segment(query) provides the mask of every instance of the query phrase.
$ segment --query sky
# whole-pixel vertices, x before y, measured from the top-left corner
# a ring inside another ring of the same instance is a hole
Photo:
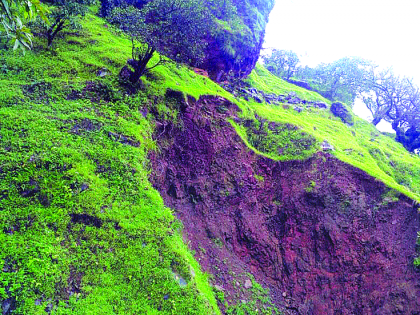
[[[266,29],[265,48],[292,50],[297,53],[302,63],[312,67],[322,62],[328,63],[346,56],[356,56],[371,60],[382,67],[392,66],[396,74],[413,78],[417,85],[420,85],[420,0],[277,0]],[[363,104],[357,103],[354,109],[355,113],[364,118],[369,114],[368,109],[363,110]]]

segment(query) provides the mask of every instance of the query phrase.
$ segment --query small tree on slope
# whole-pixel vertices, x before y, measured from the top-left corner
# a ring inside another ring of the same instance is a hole
[[[169,60],[162,56],[166,56],[177,62],[197,62],[204,57],[204,51],[206,44],[205,38],[211,29],[212,21],[210,13],[204,4],[204,0],[153,0],[147,4],[140,10],[131,6],[123,7],[114,9],[109,20],[131,36],[132,40],[132,59],[128,63],[133,69],[130,74],[130,80],[133,84],[137,83],[141,76],[157,66]],[[149,62],[157,51],[161,55],[160,59],[154,65],[148,66]]]

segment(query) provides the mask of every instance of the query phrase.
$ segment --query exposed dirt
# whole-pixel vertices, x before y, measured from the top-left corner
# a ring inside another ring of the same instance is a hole
[[[185,227],[185,235],[205,271],[215,274],[214,284],[224,290],[229,300],[243,297],[245,272],[251,272],[260,283],[269,288],[274,301],[287,314],[381,314],[420,314],[420,274],[414,270],[413,264],[416,248],[416,233],[420,228],[419,212],[408,198],[400,195],[398,201],[385,203],[384,196],[389,189],[362,171],[339,161],[329,154],[319,153],[306,161],[276,162],[256,155],[246,147],[226,118],[235,116],[236,106],[219,97],[208,96],[200,98],[194,105],[191,101],[180,116],[182,128],[165,123],[155,132],[162,151],[150,155],[153,170],[151,180],[160,192],[167,206],[175,210]]]

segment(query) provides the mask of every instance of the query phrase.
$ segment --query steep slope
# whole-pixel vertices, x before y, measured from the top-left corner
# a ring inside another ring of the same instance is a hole
[[[180,226],[148,180],[147,152],[156,148],[151,138],[153,125],[146,115],[148,104],[160,105],[164,114],[170,115],[152,86],[148,87],[150,94],[143,92],[134,94],[120,86],[116,80],[118,72],[130,54],[130,41],[112,33],[102,19],[89,15],[84,21],[84,29],[64,34],[53,50],[45,50],[43,40],[36,39],[34,50],[24,56],[0,49],[0,204],[0,306],[3,314],[140,314],[220,314],[214,293],[200,267],[183,241]],[[173,66],[163,70],[171,73],[171,78],[188,86],[191,79],[200,90],[207,91],[201,79],[194,78],[186,71]],[[218,86],[209,84],[216,91]],[[172,85],[169,79],[165,84]]]
[[[247,273],[252,273],[258,281],[270,288],[273,299],[278,307],[289,314],[420,314],[420,274],[414,270],[413,260],[416,254],[416,239],[420,224],[420,215],[414,203],[403,195],[393,191],[364,172],[340,161],[329,153],[318,153],[303,161],[277,162],[256,154],[246,146],[227,119],[232,118],[239,123],[238,106],[218,97],[202,97],[197,101],[191,101],[180,116],[181,122],[177,125],[167,125],[156,130],[157,142],[161,144],[161,152],[151,154],[152,166],[157,171],[151,174],[152,181],[163,197],[166,205],[174,209],[185,226],[185,234],[205,270],[215,275],[214,281],[232,302],[241,296]],[[282,129],[280,124],[272,123],[270,127]],[[397,196],[390,201],[386,196]],[[236,285],[239,278],[242,285]]]
[[[275,314],[273,303],[288,313],[325,314],[335,309],[337,314],[393,313],[416,314],[419,302],[419,276],[413,265],[419,220],[414,200],[419,200],[420,159],[405,152],[401,146],[358,119],[351,128],[329,113],[328,102],[315,93],[298,88],[274,77],[258,66],[240,89],[228,88],[232,93],[183,66],[169,65],[158,68],[142,80],[142,88],[136,92],[120,84],[116,76],[131,54],[130,41],[91,13],[83,21],[83,30],[64,33],[52,50],[45,50],[42,39],[36,39],[34,51],[22,56],[0,49],[0,245],[0,303],[3,314],[221,314]],[[319,147],[325,140],[335,148],[325,152]],[[270,289],[270,296],[257,282]]]

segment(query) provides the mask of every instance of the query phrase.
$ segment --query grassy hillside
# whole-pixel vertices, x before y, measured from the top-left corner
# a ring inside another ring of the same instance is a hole
[[[144,80],[145,91],[131,95],[116,83],[118,71],[129,57],[131,51],[129,40],[112,33],[100,18],[90,15],[84,20],[84,30],[70,33],[58,41],[51,51],[44,49],[42,40],[37,40],[33,52],[27,52],[25,56],[8,51],[0,51],[0,209],[0,266],[4,272],[0,273],[0,299],[17,306],[16,314],[44,314],[46,310],[52,310],[54,314],[138,314],[139,309],[144,314],[219,314],[214,293],[206,276],[181,238],[181,226],[148,181],[147,152],[156,148],[151,136],[153,128],[145,112],[154,100],[162,115],[173,115],[159,97],[167,87],[179,87],[198,97],[200,93],[214,93],[223,92],[216,85],[175,66],[160,69],[150,81]],[[110,74],[102,78],[96,75],[101,70]]]
[[[143,87],[135,94],[118,84],[117,74],[131,54],[131,42],[92,13],[83,20],[83,29],[67,33],[48,51],[42,39],[35,39],[35,49],[24,56],[0,49],[0,237],[1,247],[0,300],[6,301],[19,314],[44,314],[46,309],[55,314],[137,314],[140,309],[145,314],[221,314],[208,275],[201,272],[199,265],[181,237],[182,226],[148,181],[149,168],[147,158],[148,151],[158,149],[152,138],[154,127],[152,112],[176,121],[177,110],[165,102],[164,95],[167,88],[183,91],[196,98],[205,94],[221,95],[237,103],[242,109],[243,119],[255,119],[255,114],[270,121],[297,126],[293,128],[284,128],[272,135],[267,128],[267,140],[260,148],[255,148],[245,126],[232,122],[245,141],[259,153],[278,160],[305,158],[318,150],[320,141],[326,140],[335,147],[334,156],[366,171],[380,180],[413,198],[420,200],[420,159],[406,152],[403,147],[365,122],[356,118],[355,126],[349,127],[325,110],[312,109],[299,113],[290,108],[237,99],[213,82],[181,66],[171,65],[156,68],[143,82]],[[278,94],[293,90],[303,99],[324,100],[318,95],[288,84],[258,67],[247,81],[258,89]],[[282,154],[271,149],[274,142],[284,145],[289,141],[290,145]],[[296,150],[302,139],[313,139],[302,149]]]
[[[325,140],[336,148],[331,153],[341,160],[365,171],[387,185],[418,201],[420,200],[420,157],[410,153],[399,143],[394,140],[389,134],[381,133],[371,124],[354,115],[354,126],[349,126],[343,123],[328,110],[313,108],[307,109],[300,113],[294,110],[294,106],[278,106],[265,103],[259,103],[250,101],[243,105],[247,112],[251,111],[261,117],[274,122],[291,124],[299,127],[302,132],[315,138],[318,142],[309,150],[319,150],[319,144]],[[320,101],[330,104],[330,102],[316,93],[291,84],[273,75],[259,64],[247,80],[252,86],[267,93],[286,94],[291,91],[295,92],[300,98],[309,100]],[[279,160],[291,159],[287,155],[271,153],[268,157]],[[247,139],[246,135],[242,132],[243,139]]]

